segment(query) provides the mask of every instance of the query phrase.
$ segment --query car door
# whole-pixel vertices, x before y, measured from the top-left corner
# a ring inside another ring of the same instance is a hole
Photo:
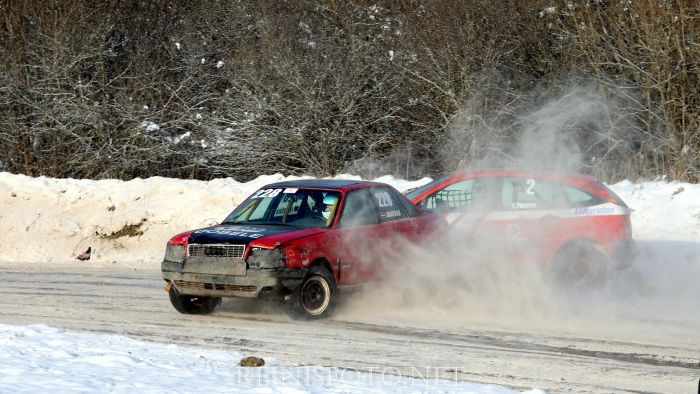
[[[378,215],[367,188],[347,191],[336,229],[340,245],[339,260],[340,274],[339,285],[352,285],[362,283],[368,279],[368,273],[376,258],[377,240],[382,238],[384,234],[378,219]]]
[[[367,280],[374,280],[383,277],[394,269],[395,263],[403,257],[410,245],[416,244],[419,240],[418,222],[411,218],[419,213],[411,206],[404,205],[398,192],[388,187],[372,187],[370,193],[379,216],[380,227],[375,242],[375,250],[377,254],[374,264],[367,266],[363,274]]]
[[[565,197],[560,186],[557,182],[531,177],[503,177],[501,184],[501,207],[492,214],[491,220],[494,233],[509,244],[508,245],[522,257],[539,258],[549,242],[556,237],[556,232],[561,230],[560,225],[562,217],[566,215],[566,208]]]

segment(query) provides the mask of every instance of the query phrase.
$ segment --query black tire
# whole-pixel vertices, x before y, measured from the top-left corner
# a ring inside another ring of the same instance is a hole
[[[590,242],[573,242],[562,247],[556,255],[553,262],[553,267],[555,279],[559,285],[568,287],[591,288],[599,288],[606,284],[608,275],[607,274],[610,267],[610,259],[601,248]]]
[[[325,318],[331,315],[335,308],[337,301],[337,288],[335,280],[332,274],[326,268],[319,266],[312,266],[302,283],[294,289],[290,297],[286,302],[286,308],[287,312],[293,319],[302,320],[313,320]]]
[[[179,312],[183,314],[210,314],[222,301],[221,297],[196,296],[178,293],[174,286],[170,288],[169,295],[170,300],[174,308]]]

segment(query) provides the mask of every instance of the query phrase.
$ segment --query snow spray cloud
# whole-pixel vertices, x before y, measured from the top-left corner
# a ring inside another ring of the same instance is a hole
[[[632,97],[627,87],[599,82],[577,85],[561,84],[561,87],[543,92],[525,93],[510,91],[495,99],[478,94],[467,101],[462,109],[453,117],[449,127],[450,132],[449,141],[441,150],[445,168],[489,167],[508,167],[591,173],[597,174],[612,173],[623,175],[629,172],[631,147],[640,132],[637,116],[643,112]],[[502,104],[494,106],[494,101]]]
[[[349,300],[339,311],[339,318],[365,319],[374,317],[399,323],[474,327],[480,324],[545,326],[601,328],[645,318],[649,312],[637,302],[646,290],[638,278],[654,276],[653,272],[607,270],[604,281],[592,288],[568,286],[552,274],[551,263],[509,252],[509,240],[480,233],[478,214],[449,230],[444,240],[421,248],[410,243],[386,245],[382,250],[399,250],[406,252],[396,256],[386,281]],[[445,149],[447,159],[463,167],[508,166],[520,168],[578,171],[591,165],[593,148],[581,146],[581,132],[586,131],[590,144],[622,140],[623,135],[630,132],[625,120],[614,114],[621,102],[604,97],[594,87],[572,87],[538,105],[515,104],[486,114],[474,112],[474,106],[467,105],[453,123],[453,143]],[[611,119],[617,119],[617,129],[609,128]]]

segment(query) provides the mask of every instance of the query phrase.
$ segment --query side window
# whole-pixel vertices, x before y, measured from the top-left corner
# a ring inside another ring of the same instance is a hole
[[[577,188],[565,185],[563,188],[567,199],[570,205],[576,207],[582,207],[595,205],[599,203],[599,199],[592,195],[588,193]]]
[[[372,188],[370,193],[379,212],[380,221],[385,222],[402,219],[406,217],[403,206],[402,205],[389,189],[381,187],[375,187],[377,188]]]
[[[416,216],[418,212],[413,204],[403,195],[392,189],[389,189],[391,193],[399,203],[403,206],[404,210],[407,214],[407,216],[411,217]]]
[[[468,179],[451,184],[435,192],[420,202],[420,206],[424,209],[429,210],[450,212],[448,211],[456,211],[468,207],[472,201],[472,194],[474,183],[474,179]]]
[[[557,207],[562,205],[559,196],[559,192],[558,185],[552,182],[547,181],[534,178],[519,178],[505,178],[502,187],[501,201],[504,209],[544,209]]]
[[[343,211],[339,223],[339,227],[354,227],[374,224],[378,224],[376,213],[373,206],[367,189],[359,189],[351,191],[346,195]]]

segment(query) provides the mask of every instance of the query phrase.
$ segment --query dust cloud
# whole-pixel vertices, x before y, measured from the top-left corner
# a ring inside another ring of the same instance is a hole
[[[593,332],[615,334],[625,337],[629,335],[679,335],[700,340],[700,317],[697,301],[700,297],[700,291],[694,279],[700,277],[700,243],[638,242],[639,254],[630,267],[623,269],[608,268],[596,283],[571,283],[554,274],[550,263],[518,256],[508,251],[513,247],[507,240],[465,239],[460,231],[453,231],[444,240],[422,247],[407,243],[402,247],[407,253],[396,260],[385,280],[368,286],[346,298],[338,310],[336,318],[399,325],[410,325],[446,329],[489,329],[552,330],[572,332]]]
[[[637,256],[631,267],[622,270],[610,268],[594,283],[579,285],[566,282],[553,273],[551,263],[513,253],[509,240],[480,233],[478,220],[451,229],[443,239],[423,246],[405,243],[390,265],[386,280],[368,286],[344,300],[337,312],[337,318],[402,325],[448,328],[518,328],[531,330],[598,331],[602,333],[617,333],[624,338],[634,332],[640,335],[683,335],[700,340],[700,309],[696,302],[700,297],[700,287],[696,284],[700,275],[700,243],[637,242]],[[456,116],[452,126],[455,146],[449,147],[449,155],[462,154],[466,160],[449,159],[463,167],[508,167],[583,172],[592,165],[590,147],[581,146],[580,129],[589,130],[591,144],[602,141],[624,143],[624,136],[631,133],[630,128],[620,116],[613,127],[610,122],[621,103],[603,95],[593,86],[569,87],[551,99],[508,111],[517,113],[507,124],[473,111],[475,107],[467,105],[464,111]],[[521,250],[538,245],[515,245]],[[508,133],[493,131],[499,127],[508,129]],[[518,137],[504,139],[505,134]],[[491,134],[496,141],[487,141]]]

